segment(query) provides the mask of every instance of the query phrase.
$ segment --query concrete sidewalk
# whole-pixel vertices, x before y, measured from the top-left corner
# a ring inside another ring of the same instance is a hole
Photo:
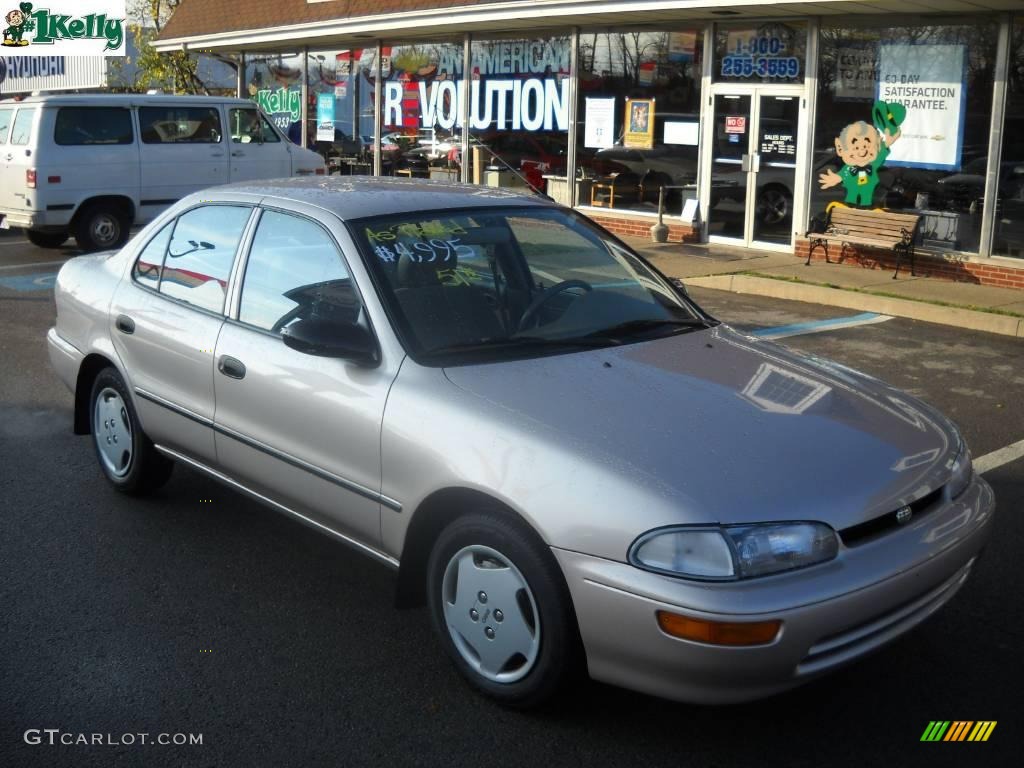
[[[852,261],[841,265],[815,261],[805,267],[804,260],[793,255],[718,246],[684,245],[677,243],[655,244],[648,239],[625,237],[625,241],[645,256],[667,276],[683,279],[688,285],[848,308],[1024,338],[1024,290],[910,276],[908,267],[896,281],[892,279],[893,270],[862,268]]]

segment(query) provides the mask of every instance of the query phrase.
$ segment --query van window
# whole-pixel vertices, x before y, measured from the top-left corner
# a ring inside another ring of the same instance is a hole
[[[229,110],[229,119],[231,130],[232,143],[276,143],[280,141],[279,136],[272,129],[267,121],[256,109],[243,108]]]
[[[11,145],[27,145],[30,141],[32,125],[36,112],[36,108],[23,108],[18,110],[14,123],[10,141]]]
[[[0,145],[6,144],[11,122],[11,118],[13,115],[13,109],[0,109]]]
[[[178,218],[167,252],[159,286],[159,292],[213,312],[222,312],[229,275],[238,245],[252,210],[247,207],[220,205],[209,205],[191,209]]]
[[[142,143],[151,144],[203,143],[220,143],[222,134],[219,110],[215,108],[203,107],[184,107],[169,105],[165,107],[139,107],[139,114]]]
[[[63,107],[58,110],[55,125],[54,139],[56,144],[64,146],[99,145],[125,145],[133,143],[133,135],[130,110],[125,108],[105,107]]]

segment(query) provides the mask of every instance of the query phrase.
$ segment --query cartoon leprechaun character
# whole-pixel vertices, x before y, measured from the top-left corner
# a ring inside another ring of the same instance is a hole
[[[8,47],[29,45],[29,41],[23,39],[24,33],[34,30],[34,23],[31,19],[30,14],[34,5],[28,2],[20,3],[20,9],[12,10],[6,14],[5,19],[9,26],[3,31],[3,45]]]
[[[837,174],[832,168],[819,175],[820,188],[824,190],[842,184],[846,190],[845,205],[870,207],[879,181],[878,170],[882,167],[890,153],[890,147],[901,135],[900,126],[905,119],[906,111],[902,104],[876,101],[872,109],[873,126],[861,120],[844,127],[835,141],[836,153],[844,163]]]

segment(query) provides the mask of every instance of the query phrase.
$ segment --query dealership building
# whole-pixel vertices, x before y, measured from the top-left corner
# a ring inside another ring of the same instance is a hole
[[[844,205],[918,214],[915,245],[921,272],[968,282],[1024,288],[1024,2],[1013,0],[817,0],[813,2],[738,2],[730,0],[184,0],[155,43],[158,50],[192,50],[244,56],[238,86],[303,143],[363,147],[337,167],[345,172],[449,178],[482,185],[531,185],[619,233],[646,235],[662,208],[671,239],[807,254],[809,229],[819,228],[829,206]],[[854,263],[891,263],[889,250],[858,245]]]

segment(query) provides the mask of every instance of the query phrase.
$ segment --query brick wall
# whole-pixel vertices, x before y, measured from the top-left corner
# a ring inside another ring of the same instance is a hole
[[[606,214],[598,214],[588,211],[584,213],[593,221],[616,235],[621,235],[650,238],[650,229],[657,221],[652,217],[631,217],[626,215]],[[699,232],[688,225],[665,221],[669,229],[669,242],[687,243],[700,242]]]
[[[917,252],[915,260],[915,274],[924,276],[963,282],[1012,288],[1024,289],[1024,258],[1019,268],[1003,264],[972,262],[952,254],[933,254]],[[842,263],[867,268],[894,271],[896,262],[890,251],[861,247],[847,248],[845,259]],[[807,239],[798,238],[796,242],[796,255],[803,259],[807,258],[810,244]],[[829,250],[829,260],[835,263],[839,261],[841,246],[832,243]],[[825,261],[824,248],[817,247],[813,255],[812,261]],[[899,273],[909,275],[909,263],[904,260]]]

